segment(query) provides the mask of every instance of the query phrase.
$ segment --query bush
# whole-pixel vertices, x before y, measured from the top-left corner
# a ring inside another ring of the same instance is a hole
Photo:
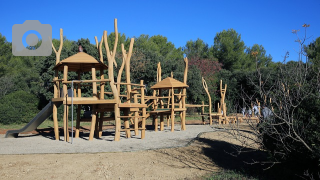
[[[237,180],[241,179],[246,180],[254,180],[258,179],[244,174],[240,172],[230,170],[226,170],[218,173],[213,174],[211,177],[207,178],[209,180]]]
[[[11,124],[16,123],[16,124],[29,122],[38,112],[39,110],[37,109],[38,101],[37,97],[35,95],[22,91],[15,91],[2,98],[0,104],[0,123],[5,124]]]

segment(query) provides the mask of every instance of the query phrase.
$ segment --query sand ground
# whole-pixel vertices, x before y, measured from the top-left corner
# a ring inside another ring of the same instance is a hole
[[[92,141],[87,141],[85,136],[79,139],[75,140],[73,144],[61,141],[55,141],[52,137],[45,135],[25,135],[21,138],[8,140],[0,136],[0,175],[1,179],[112,179],[200,179],[213,172],[218,172],[222,169],[231,169],[244,166],[242,159],[236,158],[231,154],[235,152],[233,147],[240,147],[234,137],[225,131],[225,129],[217,126],[201,125],[187,125],[187,131],[181,131],[171,132],[167,130],[163,132],[146,131],[146,139],[142,140],[138,138],[140,137],[127,139],[122,137],[120,141],[116,142],[105,139],[96,139]],[[18,149],[24,149],[23,153]]]

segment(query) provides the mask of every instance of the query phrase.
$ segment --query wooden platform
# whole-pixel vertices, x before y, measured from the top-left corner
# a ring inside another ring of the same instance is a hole
[[[152,114],[165,113],[171,113],[171,109],[158,109],[154,111],[148,111],[146,112]],[[174,112],[181,112],[186,110],[186,108],[174,108]]]
[[[80,97],[74,97],[73,99],[73,103],[74,105],[81,104],[81,105],[86,104],[116,104],[117,102],[113,99],[108,99],[100,100],[96,98],[90,97],[84,97],[78,98]],[[63,102],[63,104],[71,105],[72,104],[72,100],[71,97],[67,97],[69,98],[54,98],[53,97],[52,102]]]

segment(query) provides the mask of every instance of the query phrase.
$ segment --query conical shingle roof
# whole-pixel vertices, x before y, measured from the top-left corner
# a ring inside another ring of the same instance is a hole
[[[165,89],[178,88],[189,87],[188,85],[177,80],[173,78],[169,77],[166,78],[158,83],[152,86],[151,89]]]
[[[101,62],[97,60],[93,57],[84,52],[78,52],[78,53],[67,58],[59,62],[53,69],[63,70],[63,66],[64,64],[68,64],[68,71],[80,71],[82,72],[87,71],[91,71],[92,66],[94,63],[96,68],[100,67],[104,69],[107,69],[107,66]]]

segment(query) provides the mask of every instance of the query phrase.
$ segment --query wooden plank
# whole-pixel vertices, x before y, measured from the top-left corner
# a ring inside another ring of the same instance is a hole
[[[146,116],[116,116],[119,118],[133,118],[137,117],[138,118],[142,118]]]
[[[84,97],[79,98],[75,97],[74,99],[73,97],[73,104],[115,104],[118,102],[114,99],[108,99],[100,100],[92,98],[88,98]],[[66,103],[66,98],[54,98],[53,97],[52,102],[63,102],[63,104],[71,105],[71,97],[68,97]]]
[[[117,85],[119,84],[122,85],[128,85],[137,86],[144,87],[145,85],[136,84],[132,83],[125,83],[119,82],[121,83],[113,83]]]
[[[81,83],[87,83],[102,82],[110,82],[110,79],[106,79],[100,80],[102,79],[97,79],[95,80],[87,80],[75,81],[73,82],[74,84]],[[73,83],[71,82],[73,81],[62,81],[62,83],[67,84]]]
[[[210,105],[204,105],[190,104],[185,104],[186,107],[208,107]]]
[[[120,108],[145,108],[148,106],[144,104],[132,103],[121,103],[117,106]]]

